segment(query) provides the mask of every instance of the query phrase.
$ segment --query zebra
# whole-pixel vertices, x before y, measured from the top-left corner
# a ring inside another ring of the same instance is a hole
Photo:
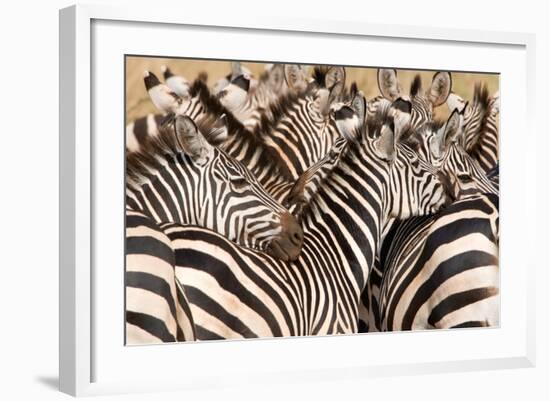
[[[402,217],[436,212],[448,201],[445,189],[433,167],[419,160],[412,149],[398,142],[390,121],[385,122],[373,137],[362,134],[362,119],[357,119],[358,124],[354,127],[347,120],[338,125],[344,137],[336,144],[342,147],[339,159],[300,215],[304,231],[303,247],[297,261],[286,263],[256,250],[242,248],[223,236],[205,228],[167,224],[162,227],[174,245],[176,260],[176,276],[182,285],[190,303],[198,340],[225,338],[287,336],[319,334],[352,333],[357,331],[358,300],[377,251],[382,223],[391,216]],[[295,198],[302,191],[303,185],[299,180],[291,193]]]
[[[480,165],[483,169],[487,172],[496,167],[498,160],[498,126],[497,117],[499,113],[500,106],[499,95],[498,93],[491,97],[486,86],[476,83],[474,90],[474,95],[471,103],[465,101],[458,95],[452,92],[447,101],[447,105],[451,111],[456,108],[463,111],[464,115],[464,147]]]
[[[193,90],[193,86],[183,89],[183,82],[186,82],[185,78],[178,76],[173,76],[172,72],[167,67],[162,69],[175,90],[165,84],[161,84],[157,76],[149,71],[144,71],[144,81],[147,92],[153,103],[161,113],[154,114],[149,112],[146,116],[140,117],[127,124],[126,129],[126,152],[135,152],[139,151],[142,143],[147,141],[148,137],[153,137],[159,135],[159,128],[165,120],[173,114],[173,109],[177,108],[181,114],[187,115],[194,120],[202,116],[202,108]],[[201,75],[197,80],[206,80],[205,76]]]
[[[379,263],[370,275],[366,290],[362,295],[360,318],[361,331],[406,330],[417,328],[440,328],[498,325],[498,191],[479,166],[462,147],[462,114],[455,110],[441,129],[432,123],[418,136],[434,154],[434,159],[453,187],[452,191],[454,198],[459,199],[437,215],[390,223],[385,230]],[[477,316],[477,320],[459,321],[465,318],[460,312],[460,308],[468,308],[468,319]],[[461,281],[462,273],[468,278]]]
[[[422,82],[419,74],[416,75],[411,84],[409,95],[403,93],[402,87],[397,78],[397,70],[393,69],[384,69],[380,68],[377,73],[379,90],[383,97],[390,101],[394,101],[400,98],[410,100],[412,107],[410,123],[413,127],[416,127],[433,120],[433,112],[434,108],[445,103],[451,92],[452,84],[452,78],[450,73],[445,71],[439,71],[434,74],[430,87],[426,92],[422,88]]]
[[[140,117],[126,125],[126,150],[130,152],[139,151],[141,144],[147,140],[147,137],[153,137],[158,135],[159,131],[159,127],[163,122],[166,117],[164,114],[158,114],[148,113],[146,116]]]
[[[317,80],[307,84],[307,95],[299,97],[293,92],[283,96],[277,101],[269,106],[269,111],[265,113],[259,126],[252,133],[223,105],[220,97],[212,95],[204,80],[196,80],[190,92],[193,96],[191,103],[196,105],[195,114],[201,117],[225,115],[228,127],[227,135],[216,141],[224,151],[246,165],[251,172],[256,176],[263,187],[276,199],[280,201],[285,197],[292,184],[303,171],[324,155],[339,134],[334,117],[335,108],[341,107],[341,103],[330,105],[342,90],[344,70],[329,70],[318,68],[316,72]],[[176,114],[187,113],[189,108],[185,99],[180,98],[157,80],[146,76],[146,86],[153,102],[160,110]],[[306,87],[302,73],[296,72],[293,66],[286,66],[288,78],[292,87]],[[321,86],[320,82],[331,85],[331,91]]]
[[[262,250],[276,257],[286,260],[294,260],[300,252],[303,235],[301,228],[294,218],[262,188],[257,180],[244,165],[208,143],[201,132],[227,131],[224,120],[203,119],[196,123],[186,115],[176,115],[161,127],[159,135],[148,139],[139,152],[126,153],[126,204],[133,209],[141,211],[153,219],[156,223],[171,222],[200,225],[217,231],[240,244]]]
[[[270,111],[268,106],[287,93],[288,88],[285,81],[282,64],[274,64],[261,75],[259,81],[255,82],[246,71],[238,68],[233,72],[231,80],[226,84],[223,90],[217,92],[213,92],[220,100],[223,105],[249,130],[253,130],[259,123],[263,114]]]
[[[154,136],[158,135],[158,128],[162,123],[167,113],[148,113],[146,116],[140,117],[127,124],[126,129],[126,147],[131,151],[139,150],[139,144],[144,141],[146,136]],[[177,95],[183,98],[189,98],[191,85],[187,79],[179,75],[175,75],[168,66],[162,64],[161,69],[167,87]]]
[[[381,330],[403,330],[437,328],[497,326],[499,322],[498,215],[498,198],[490,194],[471,194],[453,203],[435,217],[424,219],[411,219],[398,226],[397,231],[386,256],[381,256],[384,269],[380,290],[379,315]]]
[[[306,82],[302,70],[297,65],[285,65],[285,79],[289,88],[289,92],[294,95],[281,105],[281,109],[273,113],[275,118],[263,120],[259,128],[264,133],[264,143],[284,160],[293,178],[297,178],[308,168],[315,163],[325,155],[340,135],[331,111],[340,102],[345,86],[345,68],[336,66],[328,67],[316,66],[313,70],[313,78],[310,82]]]
[[[126,258],[125,287],[126,345],[160,342],[195,341],[195,328],[189,304],[182,287],[176,279],[175,272],[175,256],[171,241],[153,220],[144,214],[126,207]]]
[[[419,156],[437,166],[446,177],[445,182],[452,187],[450,191],[455,198],[467,195],[470,191],[473,195],[478,191],[491,193],[495,194],[495,188],[479,167],[462,148],[460,137],[462,126],[463,113],[454,112],[445,125],[441,127],[434,123],[426,123],[416,131],[412,130],[409,123],[411,107],[403,107],[404,101],[395,101],[399,104],[395,111],[401,115],[393,117],[400,121],[401,129],[405,132],[400,134],[403,140],[409,143]],[[360,331],[367,331],[369,326],[375,327],[378,297],[378,290],[381,284],[382,271],[380,269],[380,264],[376,262],[369,278],[368,288],[363,292],[360,316]],[[330,170],[338,160],[341,147],[335,146],[330,153],[324,159],[323,163],[319,163],[317,172],[312,170],[303,189],[306,195],[314,190],[324,178],[326,174],[325,170]],[[384,107],[377,107],[370,109],[367,105],[368,112],[377,113],[384,112]],[[476,183],[474,188],[464,189],[465,185],[457,180]],[[384,228],[384,238],[394,222],[390,220]],[[302,199],[301,203],[307,203],[307,199]],[[408,119],[401,119],[404,114]],[[373,101],[379,102],[379,98]],[[373,121],[372,115],[369,121]],[[411,135],[414,131],[416,136]]]

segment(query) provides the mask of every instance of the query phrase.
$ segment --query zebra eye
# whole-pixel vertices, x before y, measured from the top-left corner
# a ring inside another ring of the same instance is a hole
[[[471,182],[472,180],[472,176],[471,178],[470,174],[464,173],[460,174],[457,175],[458,179],[463,182]]]

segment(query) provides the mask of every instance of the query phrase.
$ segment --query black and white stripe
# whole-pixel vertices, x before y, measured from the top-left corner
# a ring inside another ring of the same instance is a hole
[[[488,193],[469,196],[452,204],[434,217],[409,219],[396,227],[388,252],[381,255],[381,262],[384,267],[379,297],[379,329],[384,330],[405,330],[439,328],[494,326],[499,325],[498,216],[498,199]]]
[[[210,119],[224,114],[228,128],[226,137],[216,141],[225,152],[243,163],[257,178],[263,187],[277,200],[282,200],[286,195],[290,187],[302,172],[325,154],[339,136],[335,121],[335,115],[342,104],[336,103],[331,107],[329,103],[330,92],[316,83],[310,83],[306,94],[299,96],[292,92],[282,96],[268,107],[259,124],[252,133],[223,105],[220,97],[213,96],[203,80],[196,80],[191,90],[200,111],[199,119],[207,115]],[[151,96],[166,97],[162,102],[157,100],[157,104],[171,104],[172,96],[165,91],[159,91]],[[328,72],[319,69],[318,78],[319,82],[327,81]],[[172,109],[178,114],[180,107],[177,103]]]
[[[464,118],[464,147],[469,154],[477,161],[485,172],[488,172],[498,164],[498,132],[499,94],[490,97],[487,87],[477,83],[474,89],[474,96],[471,103],[464,101],[461,97],[454,93],[450,95],[447,104],[451,111],[455,109],[463,110]]]
[[[382,222],[398,211],[407,216],[433,212],[446,202],[444,189],[432,167],[421,162],[412,163],[413,151],[404,145],[396,144],[390,125],[380,128],[378,137],[356,136],[360,129],[343,134],[348,139],[341,150],[339,160],[325,176],[321,185],[301,213],[304,230],[304,245],[299,258],[291,264],[282,263],[260,252],[244,249],[216,233],[200,228],[167,225],[163,227],[176,249],[177,278],[182,284],[189,300],[199,339],[239,338],[340,333],[352,333],[357,331],[358,300],[377,252]],[[430,203],[412,202],[400,202],[399,197],[426,200]],[[416,183],[399,188],[393,183],[405,181]],[[416,209],[404,210],[402,204],[413,205]],[[297,192],[301,192],[303,185],[297,182]]]
[[[216,121],[199,121],[199,127],[189,117],[178,115],[161,127],[159,136],[149,138],[140,151],[127,154],[127,205],[148,215],[157,223],[166,222],[198,225],[212,229],[241,244],[263,250],[277,257],[293,260],[300,251],[302,232],[294,218],[268,194],[243,164],[231,158],[224,152],[208,143],[202,133],[226,129],[223,119]]]
[[[175,256],[170,240],[154,221],[142,213],[126,208],[126,270],[125,274],[126,302],[126,344],[130,345],[146,343],[186,341],[195,341],[195,328],[190,308],[184,292],[175,275]]]
[[[445,125],[439,129],[436,124],[429,124],[416,132],[418,142],[424,142],[423,149],[433,150],[432,160],[451,184],[451,192],[458,200],[437,215],[390,223],[386,228],[380,258],[369,279],[366,290],[362,295],[362,307],[360,317],[362,330],[408,330],[420,328],[467,327],[475,325],[498,325],[498,190],[486,176],[484,172],[462,147],[462,128],[460,114],[455,110]],[[460,321],[465,315],[474,320]],[[466,308],[466,313],[458,310]]]
[[[410,125],[414,128],[420,126],[433,120],[433,112],[434,108],[443,104],[447,99],[451,91],[452,83],[451,73],[441,71],[434,74],[430,87],[425,91],[422,87],[422,83],[420,75],[416,75],[413,80],[408,94],[404,93],[397,77],[397,70],[393,69],[378,69],[378,83],[379,89],[383,97],[391,101],[394,101],[400,98],[409,100],[412,106]]]

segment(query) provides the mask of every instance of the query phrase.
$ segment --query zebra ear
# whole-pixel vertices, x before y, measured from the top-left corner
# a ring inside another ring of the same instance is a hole
[[[213,148],[202,135],[194,122],[190,117],[182,115],[177,115],[175,119],[175,131],[176,139],[183,151],[185,153],[194,161],[199,164],[201,164],[208,160],[212,154]]]
[[[329,98],[331,103],[342,94],[345,86],[345,81],[346,77],[345,68],[341,66],[331,66],[328,70],[325,76],[325,86],[330,92]]]
[[[245,101],[248,95],[250,87],[250,82],[249,78],[245,75],[239,75],[233,79],[227,86],[216,95],[224,107],[233,110],[241,106]]]
[[[284,74],[286,82],[290,89],[296,92],[303,92],[307,88],[307,84],[304,71],[300,65],[296,65],[292,64],[293,65],[284,65]]]
[[[393,102],[391,106],[393,116],[394,126],[394,131],[396,138],[399,138],[410,124],[411,118],[412,105],[411,102],[402,98],[399,98]]]
[[[457,142],[460,138],[461,133],[462,117],[461,113],[456,109],[451,113],[445,125],[444,132],[444,140],[443,142],[445,147],[448,147],[452,143]]]
[[[362,132],[363,125],[363,121],[357,113],[350,107],[346,105],[339,104],[335,107],[342,106],[335,110],[333,109],[334,120],[339,131],[341,135],[349,141],[354,141],[358,140]]]
[[[442,72],[440,71],[435,74],[432,80],[432,83],[428,95],[428,97],[433,106],[438,106],[444,103],[450,95],[452,86],[452,80],[450,72]]]
[[[173,73],[167,65],[162,65],[161,68],[161,72],[163,73],[163,77],[165,81],[171,77],[175,75]]]
[[[176,112],[183,101],[179,96],[168,87],[160,82],[156,75],[148,71],[144,71],[144,81],[145,87],[155,107],[164,113]]]
[[[384,160],[389,161],[393,160],[395,156],[395,146],[396,138],[393,130],[388,124],[384,124],[381,130],[380,135],[374,142],[375,154],[376,152],[377,156]]]
[[[367,115],[366,117],[367,107],[366,100],[362,92],[356,92],[353,97],[351,104],[352,109],[354,110],[358,117],[361,125],[362,126],[365,124]]]
[[[398,81],[397,76],[397,71],[394,69],[378,69],[378,84],[380,92],[386,99],[393,101],[400,97],[401,92],[401,88]]]
[[[161,69],[166,85],[175,93],[179,96],[183,98],[189,98],[189,88],[190,86],[188,81],[184,77],[176,75],[170,70],[168,66],[162,64]]]
[[[231,80],[235,79],[237,77],[244,74],[243,69],[240,62],[238,61],[234,61],[232,62],[231,63]]]
[[[464,112],[466,108],[467,102],[454,92],[451,92],[448,97],[446,101],[447,106],[450,112],[451,112],[456,109],[460,112]]]

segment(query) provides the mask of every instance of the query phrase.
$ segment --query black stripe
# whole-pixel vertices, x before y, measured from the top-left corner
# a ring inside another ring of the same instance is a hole
[[[488,326],[487,322],[483,321],[468,321],[449,327],[452,328],[467,328],[484,327],[488,327]]]
[[[170,285],[162,278],[149,273],[133,271],[127,271],[125,274],[125,281],[126,287],[136,288],[149,291],[165,299],[170,309],[173,318],[177,323],[177,317],[175,305],[175,301],[172,295]]]
[[[185,266],[190,265],[212,276],[223,289],[235,295],[239,300],[258,313],[265,321],[270,328],[274,336],[281,336],[282,333],[277,321],[269,308],[254,294],[247,289],[242,284],[226,265],[215,257],[194,249],[176,249],[176,266]],[[258,283],[262,289],[267,289],[266,283]],[[193,303],[192,299],[188,300]]]
[[[226,339],[214,333],[199,325],[196,325],[196,336],[202,340],[200,341],[209,340],[224,340]]]
[[[257,338],[258,336],[236,316],[232,314],[217,302],[198,288],[190,286],[185,286],[185,291],[190,302],[207,312],[209,314],[215,317],[221,321],[232,330],[246,338]],[[204,339],[199,337],[199,340]]]
[[[174,264],[174,256],[173,249],[164,243],[154,238],[147,236],[126,237],[126,255],[150,255],[156,257],[173,266]]]
[[[261,288],[278,307],[285,320],[286,326],[290,329],[291,335],[296,335],[290,315],[291,311],[294,316],[299,316],[301,312],[302,308],[296,301],[296,296],[297,292],[296,288],[288,289],[289,284],[288,279],[283,283],[281,283],[281,274],[289,274],[288,270],[282,262],[275,262],[271,259],[266,258],[260,253],[250,251],[245,248],[235,248],[235,245],[220,235],[204,229],[192,229],[188,226],[183,230],[168,233],[169,239],[174,240],[181,239],[204,242],[218,246],[222,250],[230,255],[231,260],[234,260],[244,274],[252,281]],[[250,268],[248,261],[243,261],[243,254],[251,259],[251,263],[261,269],[277,287],[291,303],[290,311],[273,285],[269,285]],[[195,265],[194,263],[186,264],[195,267],[200,267],[204,265],[204,261],[199,258],[199,264]],[[223,261],[217,260],[218,264],[222,264],[221,272],[228,270]],[[284,267],[278,268],[279,263]],[[301,276],[297,272],[295,277]]]
[[[435,327],[438,322],[450,313],[469,305],[491,297],[497,294],[498,290],[493,287],[476,288],[453,294],[444,299],[435,307],[433,309],[428,319],[429,324]]]
[[[497,263],[494,256],[478,250],[458,254],[439,264],[428,280],[422,284],[411,301],[403,318],[402,326],[403,330],[410,330],[417,312],[424,303],[429,299],[439,286],[451,277],[468,270]],[[421,257],[417,266],[423,267],[427,261]],[[415,272],[421,269],[415,268]],[[405,284],[409,284],[408,280]]]
[[[182,292],[183,290],[178,284],[178,282],[176,282],[177,295],[177,299],[178,303],[189,322],[191,326],[194,338],[196,339],[196,333],[194,321],[190,308],[189,304],[185,296]],[[185,340],[178,321],[178,337],[181,331],[182,341]],[[177,338],[180,340],[180,337]]]
[[[127,323],[134,325],[140,328],[163,341],[164,342],[175,342],[176,340],[172,334],[168,330],[164,322],[152,316],[137,312],[130,311],[126,311],[126,319]]]

